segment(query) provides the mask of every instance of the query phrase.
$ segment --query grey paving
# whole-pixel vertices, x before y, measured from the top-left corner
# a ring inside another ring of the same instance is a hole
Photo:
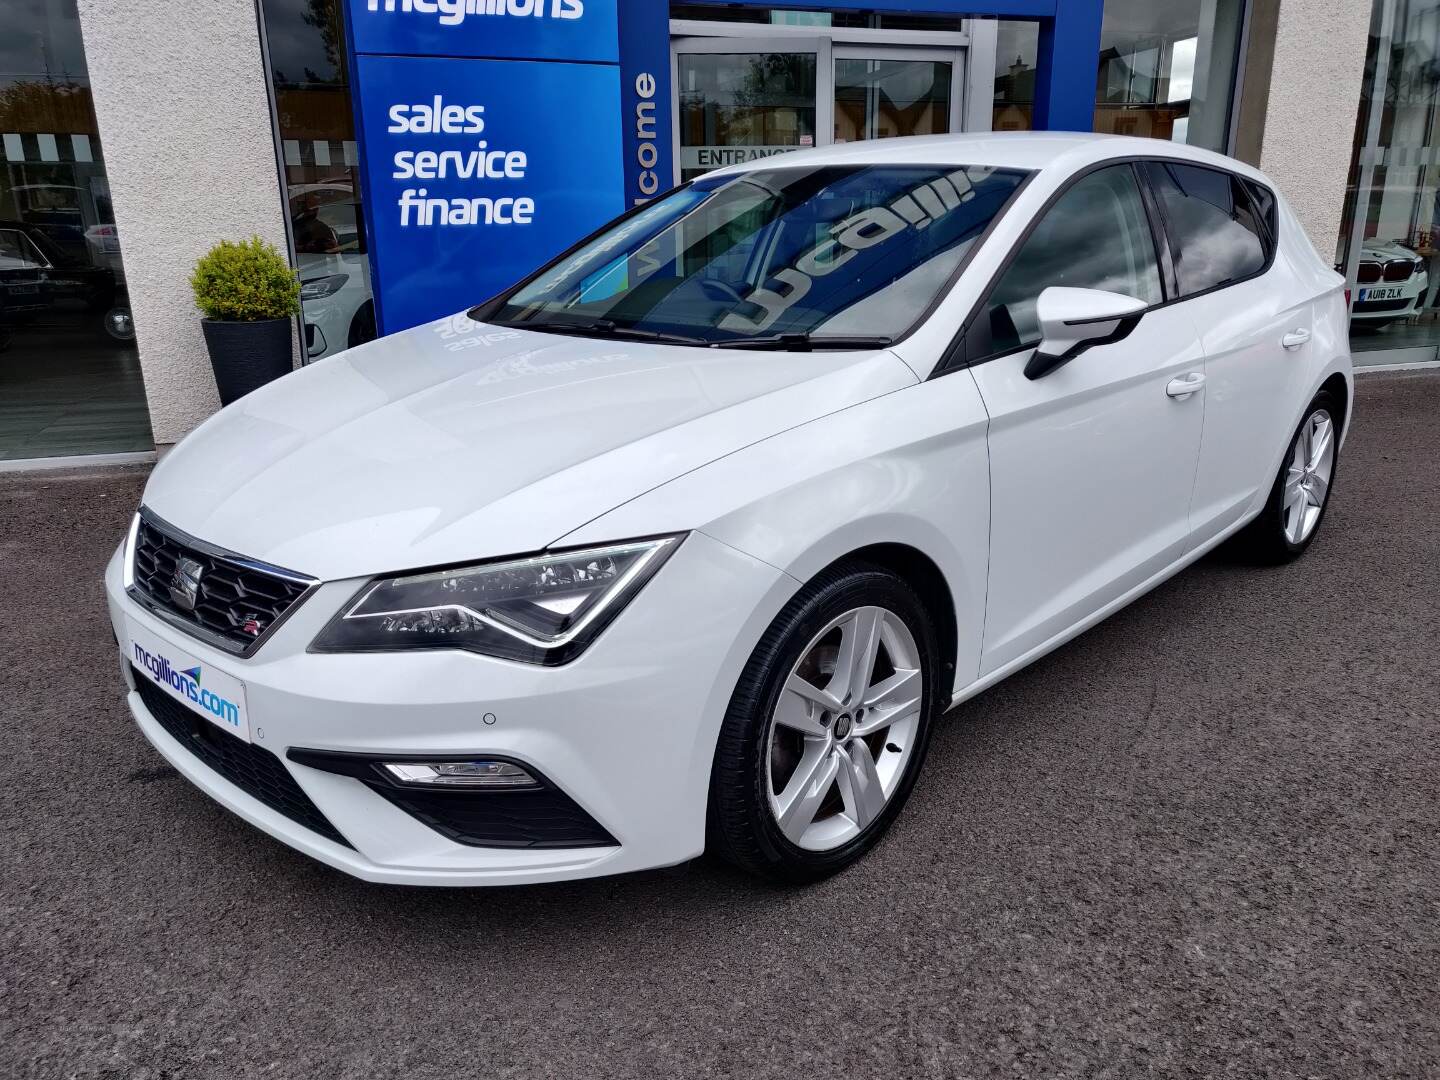
[[[703,859],[685,870],[555,887],[467,892],[368,887],[314,864],[247,828],[173,775],[127,721],[97,577],[142,484],[140,473],[0,477],[0,823],[0,1076],[109,1078],[794,1077],[1432,1077],[1440,1074],[1440,535],[1440,376],[1367,377],[1325,533],[1301,565],[1257,571],[1214,556],[1029,670],[956,711],[940,731],[916,798],[890,838],[858,869],[794,893],[758,885]]]

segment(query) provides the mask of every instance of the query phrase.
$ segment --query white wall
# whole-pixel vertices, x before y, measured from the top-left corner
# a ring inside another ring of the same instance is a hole
[[[157,444],[174,443],[219,406],[188,278],[196,259],[219,238],[239,239],[256,233],[286,251],[282,204],[254,0],[211,0],[177,5],[173,0],[79,0],[79,11],[100,134],[137,333],[140,360]]]
[[[1285,195],[1322,257],[1330,260],[1335,254],[1350,161],[1371,15],[1371,0],[1281,0],[1260,165]]]

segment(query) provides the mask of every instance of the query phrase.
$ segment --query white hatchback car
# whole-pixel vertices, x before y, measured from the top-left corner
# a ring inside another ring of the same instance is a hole
[[[710,847],[752,871],[795,882],[831,873],[862,855],[896,817],[918,777],[934,718],[1097,622],[1237,532],[1259,558],[1285,561],[1306,550],[1324,515],[1352,399],[1342,279],[1324,264],[1264,176],[1239,162],[1171,143],[1062,134],[897,139],[828,148],[712,173],[629,213],[474,312],[364,345],[296,372],[216,414],[159,463],[105,580],[135,721],[176,769],[232,811],[303,852],[370,881],[453,885],[537,882],[676,864]]]

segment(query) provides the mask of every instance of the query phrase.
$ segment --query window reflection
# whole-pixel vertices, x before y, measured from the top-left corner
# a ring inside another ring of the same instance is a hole
[[[125,277],[74,0],[8,0],[0,36],[0,459],[148,451],[153,442],[136,349]]]
[[[1226,172],[1162,161],[1148,166],[1152,186],[1162,205],[1171,241],[1176,249],[1176,272],[1181,296],[1195,294],[1252,276],[1262,269],[1266,258],[1260,225],[1239,179]]]
[[[1358,112],[1355,142],[1337,251],[1337,268],[1346,274],[1351,296],[1350,344],[1358,363],[1424,362],[1435,359],[1440,342],[1440,163],[1440,1],[1435,0],[1375,0]]]
[[[841,58],[835,60],[835,142],[902,136],[945,133],[949,131],[950,90],[953,67],[949,62],[905,59],[859,59]]]
[[[1243,0],[1183,0],[1159,5],[1148,0],[1107,0],[1104,8],[1097,85],[1095,131],[1160,138],[1223,151],[1226,147],[1231,99],[1243,13]]]
[[[736,178],[707,178],[650,205],[551,270],[536,277],[482,314],[483,322],[540,329],[565,328],[598,334],[633,331],[727,344],[775,334],[890,337],[906,332],[948,281],[969,248],[1022,181],[1023,172],[983,167],[872,165],[758,170]]]
[[[365,239],[341,9],[339,0],[263,0],[268,56],[284,165],[283,178],[296,264],[302,284],[301,301],[307,359],[319,359],[376,337],[368,251]]]
[[[1035,22],[999,20],[997,24],[997,41],[992,130],[998,131],[1033,130],[1038,38],[1038,26]]]
[[[677,59],[681,176],[687,181],[722,165],[776,155],[816,144],[816,57],[814,53],[681,54]]]
[[[1157,138],[1224,151],[1227,146],[1229,119],[1244,5],[1242,0],[1178,0],[1162,4],[1147,0],[1105,0],[1098,60],[1094,131]],[[1032,130],[1039,25],[1033,22],[998,20],[993,130]]]

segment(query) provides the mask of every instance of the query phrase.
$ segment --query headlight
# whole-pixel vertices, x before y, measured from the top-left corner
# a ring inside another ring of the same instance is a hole
[[[338,291],[348,280],[348,274],[337,274],[309,280],[302,283],[300,294],[300,300],[312,300],[327,297]]]
[[[548,665],[562,664],[578,656],[640,589],[678,545],[680,537],[668,537],[378,580],[367,585],[326,627],[311,646],[311,651],[356,651],[457,648],[511,660]]]

